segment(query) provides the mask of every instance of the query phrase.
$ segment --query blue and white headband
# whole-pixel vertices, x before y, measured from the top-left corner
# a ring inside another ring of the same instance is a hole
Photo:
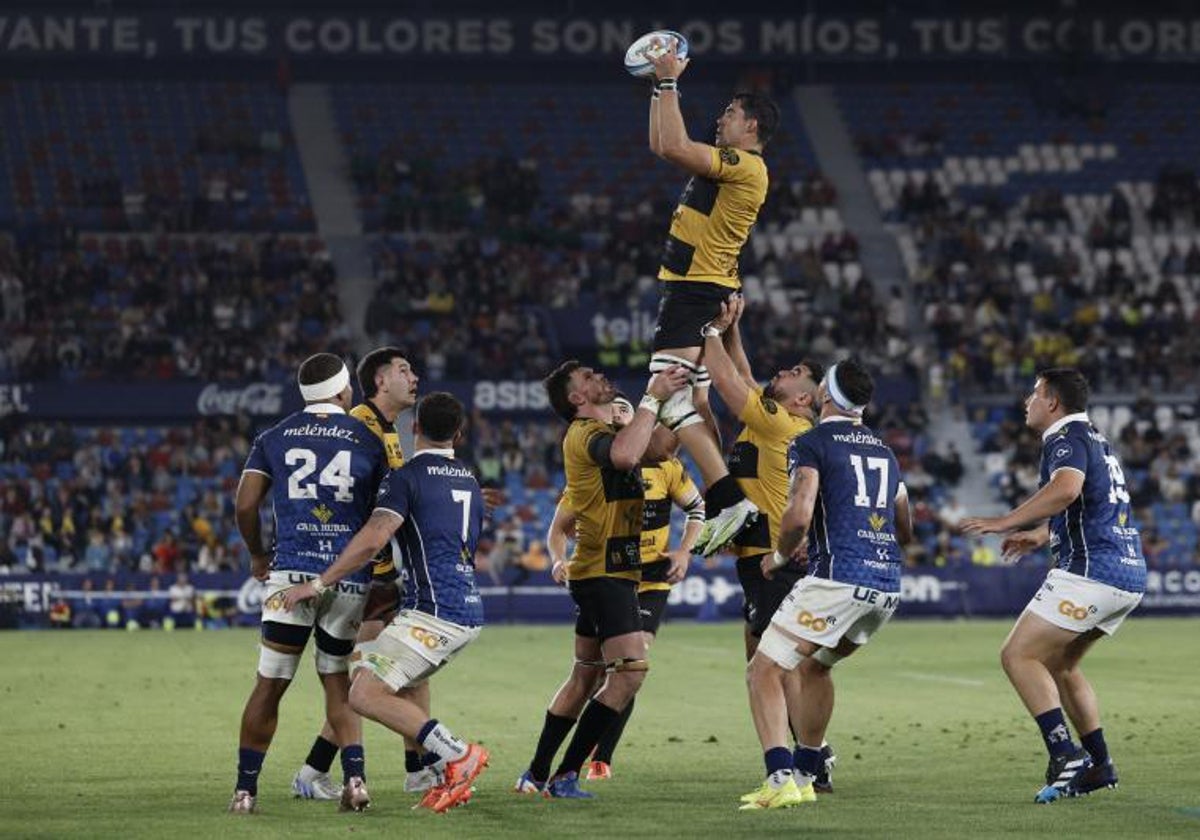
[[[840,410],[851,413],[861,415],[865,408],[865,404],[856,404],[849,399],[841,389],[838,384],[836,373],[839,365],[834,363],[826,373],[825,382],[828,394],[834,403]]]

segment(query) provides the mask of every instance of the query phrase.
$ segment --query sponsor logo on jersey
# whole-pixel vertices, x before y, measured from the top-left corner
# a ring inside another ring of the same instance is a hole
[[[314,508],[309,512],[323,524],[327,523],[334,517],[335,513],[323,503],[320,505]]]
[[[818,633],[823,632],[829,627],[836,623],[836,616],[818,617],[806,610],[801,610],[797,616],[797,621],[801,626],[809,628]]]
[[[726,147],[719,150],[719,158],[725,163],[731,165],[738,165],[740,158],[736,151],[731,148]]]
[[[882,530],[887,521],[885,517],[877,513],[872,513],[869,517],[869,523],[872,529],[876,531]]]
[[[1097,608],[1093,605],[1086,606],[1078,605],[1069,600],[1063,599],[1058,606],[1058,612],[1063,615],[1067,616],[1079,621],[1086,619],[1089,614],[1093,614],[1097,612]]]
[[[413,626],[410,630],[410,636],[428,649],[432,650],[449,645],[451,640],[446,636],[435,631],[419,626]]]

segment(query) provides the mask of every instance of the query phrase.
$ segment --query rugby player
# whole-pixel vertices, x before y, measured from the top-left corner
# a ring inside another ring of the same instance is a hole
[[[1044,785],[1034,797],[1041,804],[1117,786],[1118,777],[1104,737],[1095,691],[1080,669],[1081,661],[1097,640],[1113,634],[1141,600],[1146,588],[1146,565],[1122,467],[1105,437],[1092,425],[1086,412],[1090,390],[1086,378],[1074,368],[1053,368],[1041,372],[1025,402],[1026,424],[1043,437],[1039,491],[1001,517],[973,517],[963,520],[962,529],[967,534],[1003,533],[1002,552],[1013,560],[1048,544],[1054,565],[1006,639],[1001,652],[1002,667],[1039,729],[1050,757]],[[1082,744],[1075,745],[1065,720],[1069,717]]]
[[[640,540],[643,517],[644,490],[638,469],[650,444],[663,402],[689,381],[686,369],[674,365],[654,375],[630,423],[618,432],[611,426],[611,403],[617,391],[605,376],[573,360],[562,364],[545,379],[552,409],[569,424],[563,443],[566,480],[565,502],[577,517],[577,542],[567,567],[568,588],[577,606],[574,661],[570,676],[552,699],[532,763],[516,783],[518,792],[541,793],[560,798],[589,798],[593,795],[579,788],[579,773],[585,760],[639,689],[649,667],[637,597],[641,563]],[[551,761],[573,727],[576,731],[555,773],[550,774]],[[602,687],[593,691],[600,673],[606,674]]]
[[[833,708],[832,666],[861,648],[890,618],[899,603],[902,546],[913,538],[909,508],[895,453],[860,419],[875,387],[869,373],[853,358],[832,365],[819,386],[820,421],[813,430],[795,439],[790,452],[791,491],[776,550],[762,559],[763,574],[769,577],[786,564],[807,539],[808,574],[794,585],[767,627],[748,668],[752,713],[764,754],[766,779],[758,790],[744,798],[743,810],[784,808],[816,800],[814,783],[823,766],[821,748]],[[798,711],[799,750],[787,749],[788,711],[784,678],[787,671],[801,671]]]
[[[679,104],[678,80],[689,64],[672,50],[654,60],[655,85],[649,110],[649,146],[653,153],[691,173],[672,217],[658,275],[663,287],[653,345],[651,373],[679,364],[689,371],[691,386],[675,393],[663,407],[662,422],[676,433],[696,463],[706,487],[706,523],[695,548],[706,556],[714,553],[756,517],[757,507],[745,496],[722,457],[715,421],[708,405],[709,374],[704,366],[702,327],[718,315],[720,304],[741,287],[738,259],[768,191],[768,172],[762,153],[779,123],[779,107],[762,93],[737,93],[716,122],[715,146],[689,139]]]
[[[236,523],[251,557],[252,574],[267,583],[262,612],[262,637],[256,682],[242,714],[237,780],[229,811],[244,815],[256,810],[258,777],[277,725],[279,703],[291,683],[310,635],[316,635],[316,668],[324,688],[328,719],[337,743],[341,745],[344,782],[340,797],[343,810],[362,810],[369,805],[360,726],[348,702],[348,663],[369,585],[368,572],[349,577],[319,603],[290,609],[284,604],[283,590],[316,577],[328,567],[368,516],[378,486],[387,469],[386,453],[379,440],[345,412],[352,400],[349,372],[339,357],[324,353],[307,358],[298,369],[298,384],[307,406],[259,435],[249,453],[236,494]],[[276,543],[271,551],[262,542],[260,507],[270,495],[276,524]]]
[[[686,576],[694,544],[703,522],[704,501],[683,464],[673,452],[669,459],[640,467],[644,494],[643,520],[640,545],[641,575],[637,593],[642,630],[647,650],[656,638],[666,606],[671,587]],[[636,698],[632,698],[611,729],[606,730],[587,764],[586,780],[611,779],[613,755],[633,710]],[[567,543],[574,531],[575,517],[573,512],[561,501],[556,510],[547,541],[553,562],[552,573],[556,581],[565,583]],[[632,420],[635,409],[626,397],[619,395],[612,401],[613,425],[621,429]],[[686,522],[680,539],[674,550],[669,550],[672,503],[686,513]]]
[[[758,386],[741,340],[739,323],[744,310],[744,299],[738,293],[721,305],[721,313],[705,327],[705,356],[717,393],[743,424],[728,460],[730,471],[749,500],[760,510],[757,519],[733,538],[731,547],[737,558],[737,574],[743,593],[745,661],[750,662],[761,636],[781,603],[804,573],[805,563],[794,559],[767,578],[761,569],[763,558],[771,554],[778,542],[781,518],[788,503],[788,451],[794,438],[811,430],[816,419],[818,384],[824,375],[824,366],[807,359],[776,373],[764,387]],[[818,792],[832,792],[831,770],[836,760],[829,744],[821,743],[822,765],[814,786]],[[792,706],[798,702],[800,673],[795,669],[785,674],[785,695]],[[798,708],[789,708],[789,720],[798,720]]]
[[[481,489],[467,466],[454,458],[454,446],[465,427],[465,409],[455,397],[442,391],[422,397],[417,409],[414,459],[400,469],[390,472],[381,486],[372,516],[324,574],[285,593],[287,603],[300,603],[322,595],[367,563],[397,534],[407,582],[401,608],[363,657],[349,696],[355,711],[416,742],[438,758],[430,766],[443,780],[429,790],[418,805],[442,812],[469,799],[471,782],[487,767],[488,750],[460,740],[403,691],[424,682],[479,636],[483,622],[482,600],[475,582],[474,560],[484,513]]]
[[[386,346],[372,351],[361,359],[356,370],[362,402],[350,409],[350,415],[363,422],[385,447],[388,469],[397,469],[404,465],[404,452],[395,425],[400,414],[415,404],[419,379],[401,348]],[[384,547],[372,568],[372,579],[356,644],[361,645],[375,639],[395,611],[399,600],[398,577],[389,546]],[[292,779],[292,792],[298,798],[339,799],[341,788],[327,775],[338,750],[330,723],[326,721],[321,732],[314,740],[304,764]],[[426,790],[433,782],[431,774],[423,768],[417,745],[406,743],[406,790]],[[413,698],[429,711],[429,699],[426,693]],[[417,692],[428,692],[426,683]],[[361,744],[361,733],[353,741]]]

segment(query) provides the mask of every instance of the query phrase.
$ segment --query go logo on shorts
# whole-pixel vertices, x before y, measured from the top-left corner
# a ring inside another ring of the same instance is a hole
[[[818,633],[825,631],[830,623],[826,618],[813,616],[810,612],[803,610],[797,615],[797,621],[801,626],[809,628]]]
[[[1063,615],[1081,621],[1085,619],[1091,613],[1096,611],[1095,606],[1083,606],[1077,605],[1069,600],[1061,600],[1058,606],[1058,612]]]
[[[419,626],[415,626],[410,629],[410,635],[428,649],[433,650],[449,644],[450,640],[445,636]]]

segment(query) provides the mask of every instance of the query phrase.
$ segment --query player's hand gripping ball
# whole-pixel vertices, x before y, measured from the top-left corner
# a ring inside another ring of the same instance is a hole
[[[633,76],[643,78],[653,75],[654,70],[652,60],[668,52],[673,44],[676,48],[676,53],[681,58],[686,58],[688,54],[688,42],[682,34],[669,30],[657,30],[646,34],[635,40],[628,49],[625,56],[625,68]]]

